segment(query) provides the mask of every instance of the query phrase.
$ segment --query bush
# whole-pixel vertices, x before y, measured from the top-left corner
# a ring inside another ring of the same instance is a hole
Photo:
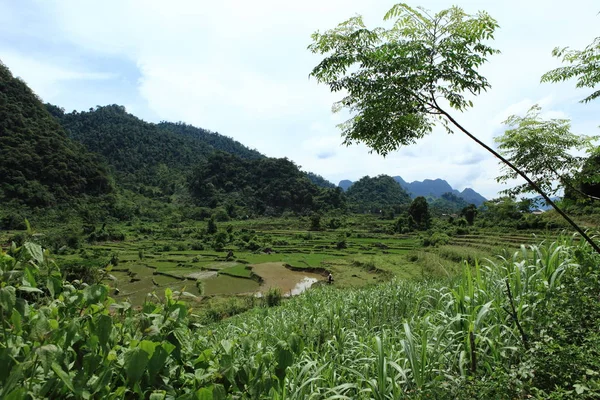
[[[332,218],[328,220],[327,226],[328,228],[333,229],[337,229],[341,227],[342,225],[342,221],[338,218]]]
[[[447,234],[440,232],[434,232],[432,235],[423,237],[421,239],[422,246],[426,247],[428,246],[432,246],[434,247],[440,245],[448,244],[450,240],[450,238]]]
[[[200,242],[193,242],[191,245],[191,249],[196,251],[200,251],[204,250],[204,244]]]
[[[563,288],[555,293],[546,306],[542,323],[536,326],[536,334],[530,355],[535,373],[533,383],[539,397],[551,399],[565,398],[596,399],[600,397],[600,302],[597,297],[600,292],[600,276],[597,272],[585,273],[585,268],[569,270],[563,277]]]
[[[230,217],[226,210],[223,208],[221,207],[216,209],[213,215],[214,215],[214,219],[219,222],[226,222],[230,220]]]
[[[317,231],[321,230],[321,218],[320,214],[316,213],[313,213],[310,218],[310,230],[313,231]]]
[[[210,219],[208,222],[207,229],[207,233],[211,235],[215,234],[218,230],[217,224],[216,224],[214,216],[210,218]]]
[[[267,292],[264,297],[266,304],[267,307],[272,307],[280,305],[282,300],[282,296],[281,289],[277,287],[273,287],[275,288],[270,288]]]

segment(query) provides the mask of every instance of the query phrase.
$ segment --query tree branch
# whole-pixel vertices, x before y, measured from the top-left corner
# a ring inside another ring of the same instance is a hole
[[[598,254],[600,254],[600,248],[585,232],[582,228],[578,225],[561,209],[555,204],[545,192],[540,189],[538,185],[530,179],[527,175],[505,158],[493,149],[484,143],[468,131],[456,121],[453,117],[440,107],[434,99],[435,105],[438,111],[442,113],[447,119],[466,135],[499,159],[513,170],[519,175],[526,180],[529,185],[546,200],[547,204],[551,206],[587,241]]]

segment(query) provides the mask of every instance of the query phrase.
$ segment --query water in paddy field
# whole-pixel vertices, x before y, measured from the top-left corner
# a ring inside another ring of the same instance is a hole
[[[279,262],[265,263],[253,265],[252,270],[263,279],[263,283],[260,288],[260,292],[264,293],[273,288],[279,288],[284,296],[296,295],[301,293],[309,288],[318,281],[325,278],[319,274],[302,271],[293,271],[285,267],[283,263]]]
[[[295,287],[290,291],[290,295],[297,295],[301,293],[310,288],[313,284],[317,282],[319,280],[316,278],[308,277],[304,277],[301,281],[297,283]]]

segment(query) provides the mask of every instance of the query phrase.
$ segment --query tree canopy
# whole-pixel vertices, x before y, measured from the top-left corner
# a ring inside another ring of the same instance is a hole
[[[565,81],[573,78],[577,79],[576,88],[595,88],[600,82],[600,37],[596,37],[593,42],[582,50],[575,50],[568,47],[561,48],[557,46],[551,54],[569,65],[557,68],[548,72],[541,77],[542,82],[556,82]],[[600,97],[600,90],[596,90],[580,101],[586,103]]]
[[[403,145],[413,144],[431,131],[436,121],[440,121],[450,130],[448,115],[439,102],[460,111],[470,108],[473,103],[467,96],[476,95],[490,87],[486,78],[476,70],[487,61],[487,57],[499,52],[486,44],[486,40],[492,39],[498,23],[484,11],[471,16],[456,6],[433,15],[423,8],[414,9],[405,4],[397,4],[389,10],[384,19],[394,21],[390,29],[380,28],[368,29],[360,16],[354,17],[323,33],[317,32],[312,35],[313,43],[308,47],[312,52],[327,55],[312,71],[311,75],[319,81],[327,84],[333,92],[345,91],[347,95],[334,105],[334,110],[347,109],[353,116],[340,125],[346,143],[363,142],[377,152],[384,155]]]
[[[280,215],[286,211],[307,214],[313,211],[326,211],[330,209],[345,209],[345,197],[341,189],[329,189],[321,188],[312,183],[294,163],[286,159],[263,158],[259,159],[246,160],[227,153],[219,152],[209,156],[205,161],[198,164],[193,173],[190,180],[190,189],[193,196],[198,205],[213,207],[233,205],[242,208],[249,213],[264,215]]]
[[[362,142],[378,153],[385,155],[403,145],[412,144],[431,131],[436,121],[440,121],[449,133],[456,128],[498,158],[523,179],[537,192],[600,254],[600,248],[575,221],[562,211],[528,175],[466,129],[447,110],[465,111],[473,105],[471,98],[490,88],[489,81],[477,70],[486,62],[488,57],[499,52],[485,43],[493,37],[498,23],[484,11],[471,16],[456,6],[433,14],[422,8],[412,8],[402,2],[392,7],[385,16],[384,20],[395,20],[391,29],[380,28],[368,29],[360,16],[354,17],[323,33],[313,33],[313,42],[308,48],[314,53],[326,56],[310,73],[320,82],[326,83],[333,92],[345,91],[346,95],[334,105],[334,110],[348,109],[352,117],[340,125],[345,143]],[[597,58],[591,57],[588,64],[596,71],[586,76],[595,80],[597,75]]]
[[[350,206],[353,211],[362,213],[366,212],[373,213],[378,213],[386,208],[395,206],[406,205],[410,202],[410,196],[392,177],[385,175],[380,175],[375,177],[365,176],[351,186],[346,193]]]
[[[544,120],[541,116],[541,107],[534,105],[524,117],[512,115],[504,122],[509,128],[501,135],[496,138],[500,152],[514,165],[529,176],[539,188],[549,195],[556,194],[558,190],[571,182],[582,166],[586,157],[574,155],[576,150],[585,150],[589,152],[593,149],[592,141],[597,138],[572,133],[570,121],[566,119],[554,119]],[[518,177],[518,173],[501,162],[502,175],[497,178],[497,182],[505,182]],[[535,191],[531,185],[525,183],[503,191],[509,195],[516,195]]]
[[[112,188],[106,170],[99,160],[80,145],[69,139],[63,129],[45,108],[39,99],[23,81],[13,76],[7,67],[0,63],[0,202],[12,200],[33,207],[44,207],[67,201],[73,198],[85,195],[95,196],[111,192]]]

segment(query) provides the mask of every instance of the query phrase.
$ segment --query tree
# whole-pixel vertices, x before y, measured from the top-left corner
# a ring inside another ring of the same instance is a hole
[[[555,194],[563,187],[568,186],[575,190],[572,181],[583,165],[586,157],[576,156],[571,153],[576,150],[584,150],[591,152],[593,148],[592,141],[598,138],[575,134],[570,131],[570,121],[566,119],[557,119],[543,120],[540,115],[542,109],[535,104],[524,117],[511,116],[503,123],[511,127],[495,139],[501,153],[514,165],[529,176],[539,188],[549,195]],[[511,196],[535,191],[532,186],[526,183],[502,191]],[[502,175],[497,178],[497,182],[505,182],[518,177],[518,173],[502,164]]]
[[[213,216],[212,215],[208,222],[207,229],[207,233],[211,235],[217,233],[218,229],[217,225],[215,221],[215,217]]]
[[[436,122],[441,122],[450,134],[455,127],[502,161],[523,178],[581,234],[599,254],[600,249],[582,229],[554,204],[548,197],[526,174],[472,134],[452,117],[448,110],[463,112],[473,106],[471,98],[491,87],[487,80],[477,69],[486,62],[488,57],[499,52],[484,42],[493,38],[498,23],[484,11],[470,16],[457,6],[432,14],[422,8],[414,9],[405,4],[397,4],[389,10],[383,19],[395,21],[390,29],[381,28],[367,29],[360,16],[354,17],[323,33],[313,33],[313,42],[308,49],[326,57],[312,70],[311,76],[328,85],[333,92],[345,91],[346,95],[334,105],[334,110],[348,109],[353,115],[340,125],[345,144],[363,142],[379,154],[385,155],[401,146],[411,144],[431,132]]]
[[[424,196],[419,196],[414,199],[410,206],[408,211],[409,215],[413,218],[419,230],[420,229],[425,230],[429,228],[431,220],[431,215],[430,215],[427,201]]]
[[[311,221],[310,230],[313,231],[317,231],[321,230],[321,216],[319,213],[315,212],[310,216],[310,223]]]
[[[557,47],[553,50],[552,55],[558,58],[562,58],[562,61],[571,65],[560,67],[550,71],[543,75],[541,79],[542,82],[556,82],[565,81],[573,78],[577,79],[576,88],[582,88],[586,87],[593,88],[600,83],[600,37],[596,37],[594,41],[583,50],[574,50],[567,47],[561,48]],[[580,101],[586,103],[596,98],[600,97],[600,90],[596,90],[591,94]]]
[[[470,204],[462,209],[461,214],[466,220],[468,224],[472,226],[474,223],[475,218],[477,214],[477,208],[474,204]]]

